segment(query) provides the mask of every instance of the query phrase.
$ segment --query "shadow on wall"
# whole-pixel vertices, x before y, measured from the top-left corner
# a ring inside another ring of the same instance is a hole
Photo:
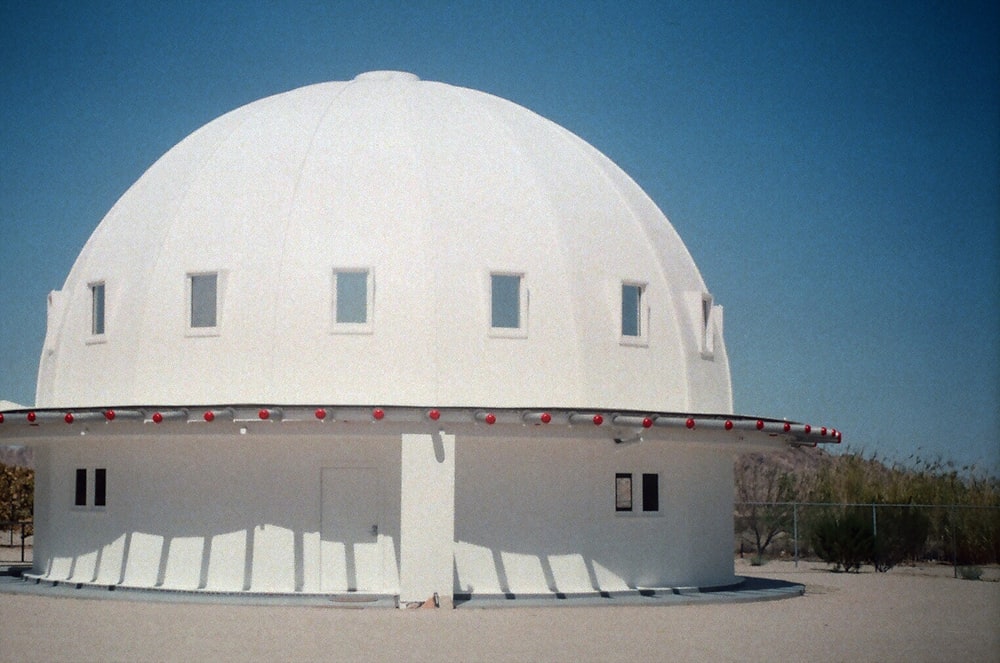
[[[319,532],[301,532],[274,525],[255,525],[241,529],[198,536],[140,532],[127,532],[110,541],[97,542],[88,537],[81,537],[73,551],[57,550],[49,558],[45,569],[34,569],[46,579],[98,585],[186,590],[283,592],[314,592],[381,591],[382,587],[359,586],[359,579],[372,578],[371,572],[359,572],[356,550],[365,558],[370,541],[322,540]],[[392,537],[383,537],[379,544],[384,549],[393,547]]]
[[[55,449],[46,457],[50,488],[43,490],[35,554],[35,571],[49,579],[83,583],[186,590],[286,592],[378,591],[398,587],[398,495],[399,441],[386,438],[346,439],[312,438],[269,440],[248,436],[212,438],[179,437],[133,440],[92,440],[66,451]],[[89,485],[87,507],[74,507],[73,477],[84,467]],[[106,506],[93,506],[93,468],[106,468]]]

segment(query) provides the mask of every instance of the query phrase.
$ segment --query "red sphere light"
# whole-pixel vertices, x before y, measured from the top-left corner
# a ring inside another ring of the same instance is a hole
[[[789,432],[791,429],[791,425],[788,421],[783,424],[783,428],[784,432]]]
[[[804,427],[804,432],[807,434],[811,433],[811,425],[807,424],[805,424]]]
[[[547,412],[543,412],[540,416],[540,420],[541,422],[546,424],[550,423],[552,418],[550,414]]]
[[[0,423],[1,425],[4,421],[4,417],[3,413],[0,413]]]
[[[694,419],[692,418],[687,418],[685,422],[685,426],[689,429],[694,429],[696,424]]]
[[[595,426],[599,426],[603,424],[604,419],[603,419],[602,415],[598,414],[595,414],[592,419],[593,423]]]
[[[437,421],[441,415],[440,411],[436,409],[432,409],[427,414],[428,418],[434,421]]]
[[[269,419],[270,415],[270,413],[268,409],[263,409],[259,410],[258,415],[261,420],[265,420]]]
[[[108,409],[103,413],[106,420],[108,421],[112,421],[115,419],[116,415],[115,411],[112,409]]]
[[[648,417],[644,417],[646,418],[643,418],[642,423],[643,428],[648,428],[652,427],[653,423],[652,419]]]
[[[215,413],[210,410],[204,413],[203,418],[206,422],[210,422],[214,421],[215,417]]]
[[[161,423],[163,420],[163,415],[159,412],[155,412],[152,416],[152,421],[157,424]]]
[[[74,421],[74,417],[72,413],[66,413],[64,417],[64,421],[68,424],[72,424]]]
[[[381,420],[384,418],[385,414],[384,410],[380,408],[373,409],[372,415],[375,420]]]
[[[492,425],[496,423],[496,416],[492,413],[488,413],[485,417],[485,421],[488,425]]]
[[[326,418],[327,414],[326,410],[322,408],[316,409],[314,414],[317,419],[322,420]]]
[[[732,430],[734,426],[733,422],[730,420],[726,420],[724,426],[725,430]]]
[[[32,411],[27,413],[26,417],[29,422],[35,422],[37,417],[37,416],[35,412]]]
[[[821,436],[826,436],[828,431],[826,427],[822,427],[821,430]]]
[[[756,429],[759,430],[763,430],[765,423],[761,420],[757,420],[756,423]]]

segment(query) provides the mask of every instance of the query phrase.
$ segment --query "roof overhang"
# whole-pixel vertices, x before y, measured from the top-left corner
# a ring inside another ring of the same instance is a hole
[[[620,446],[660,439],[740,446],[812,446],[842,442],[842,433],[836,429],[782,420],[739,415],[611,410],[490,408],[486,407],[427,407],[411,406],[238,404],[232,405],[136,406],[93,408],[11,410],[0,413],[0,444],[21,444],[29,442],[94,435],[269,435],[385,435],[438,432],[463,436],[562,438],[605,438]]]

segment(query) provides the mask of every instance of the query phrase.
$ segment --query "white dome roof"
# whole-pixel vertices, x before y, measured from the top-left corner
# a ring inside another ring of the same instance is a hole
[[[313,85],[251,103],[207,124],[169,151],[138,180],[104,218],[82,251],[62,290],[50,296],[48,332],[39,371],[38,407],[240,403],[602,408],[731,412],[731,388],[719,307],[705,306],[708,294],[691,256],[663,214],[629,177],[583,139],[515,104],[490,95],[395,72],[370,72],[350,81]],[[491,327],[491,273],[521,276],[513,329]],[[217,273],[216,325],[191,328],[190,276]],[[362,273],[361,323],[337,323],[335,272]],[[622,283],[641,286],[638,326],[622,336]],[[93,288],[103,284],[103,333],[94,333]]]

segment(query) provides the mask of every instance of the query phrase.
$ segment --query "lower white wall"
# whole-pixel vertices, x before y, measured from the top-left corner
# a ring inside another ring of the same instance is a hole
[[[104,438],[93,435],[41,447],[37,469],[36,503],[39,525],[33,570],[53,580],[190,590],[285,592],[321,592],[325,564],[350,564],[343,551],[340,560],[321,561],[321,469],[325,467],[369,467],[378,469],[380,570],[374,574],[378,585],[361,589],[398,594],[399,438],[285,437],[242,435]],[[91,482],[94,468],[107,469],[107,507],[74,507],[75,469],[86,468]],[[328,577],[348,577],[342,569],[325,569]]]
[[[647,587],[714,586],[735,582],[732,555],[732,459],[726,449],[658,441],[617,447],[610,439],[479,438],[432,434],[353,438],[310,435],[212,435],[150,436],[89,436],[51,440],[37,446],[35,572],[54,580],[187,590],[286,592],[346,591],[352,579],[365,578],[361,590],[400,595],[405,602],[456,593],[529,593],[609,591]],[[354,540],[323,529],[323,468],[362,469],[378,483],[371,491],[351,487],[347,494],[366,499],[376,493],[377,552],[361,551]],[[632,472],[637,494],[644,471],[660,474],[660,510],[656,513],[615,513],[614,483],[617,472]],[[107,468],[107,507],[73,507],[75,469]],[[363,559],[380,567],[375,570],[351,568]]]
[[[728,454],[703,447],[652,442],[617,447],[611,440],[549,440],[459,439],[456,446],[456,593],[528,593],[614,591],[628,588],[726,585],[735,581],[731,551],[732,525],[732,459]],[[633,472],[638,493],[641,473],[660,473],[660,512],[653,514],[616,512],[614,485],[616,472]]]

